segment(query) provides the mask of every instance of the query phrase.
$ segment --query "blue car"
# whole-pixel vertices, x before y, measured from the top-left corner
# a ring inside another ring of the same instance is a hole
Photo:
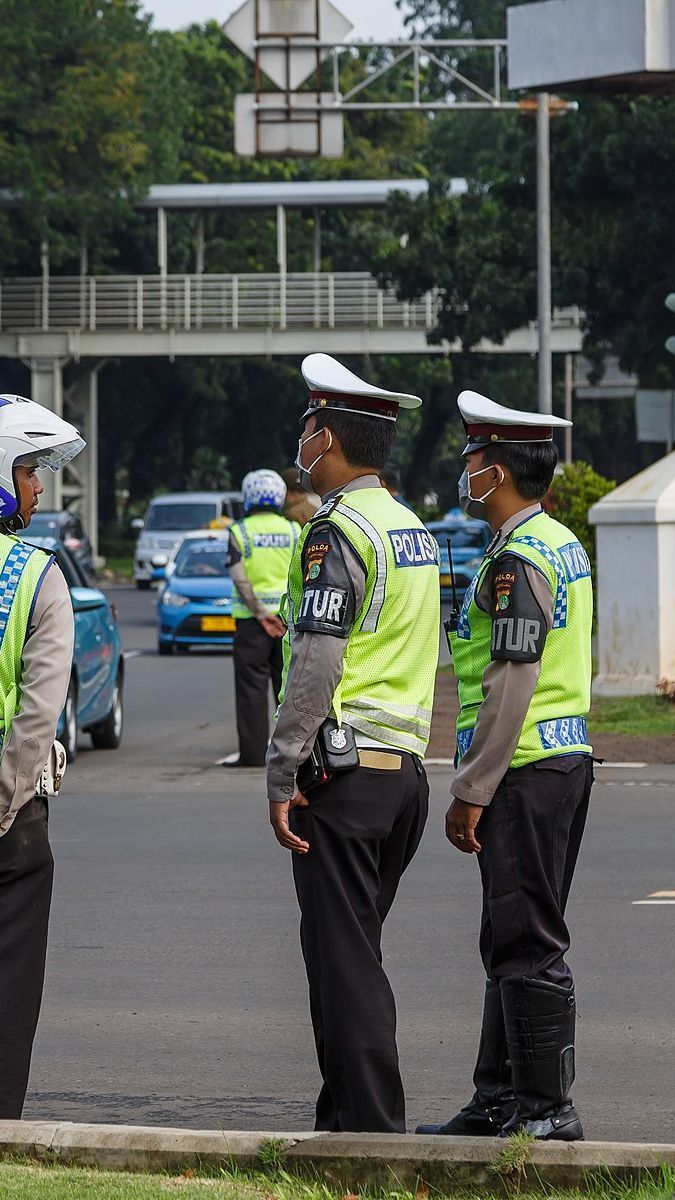
[[[491,536],[489,527],[486,523],[465,517],[460,511],[448,513],[442,520],[430,522],[427,527],[438,543],[440,552],[440,573],[441,599],[445,602],[452,602],[452,592],[448,545],[448,538],[451,543],[457,600],[461,603],[467,589],[478,570]]]
[[[157,602],[158,626],[158,654],[169,655],[178,651],[187,652],[191,646],[217,646],[224,648],[232,648],[237,620],[233,617],[234,588],[227,565],[228,551],[228,538],[220,536],[192,536],[184,540],[177,552],[164,588]]]
[[[65,705],[57,726],[57,737],[64,745],[69,763],[76,758],[78,730],[89,733],[95,749],[117,749],[121,742],[123,727],[123,704],[124,660],[120,633],[113,605],[101,590],[90,587],[82,568],[61,542],[54,538],[27,535],[24,540],[31,544],[54,552],[69,588],[74,612],[75,638],[72,671]]]

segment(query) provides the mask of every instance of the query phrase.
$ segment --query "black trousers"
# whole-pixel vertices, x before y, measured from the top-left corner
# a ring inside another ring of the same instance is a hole
[[[277,702],[281,686],[282,670],[282,640],[268,635],[256,618],[238,620],[234,641],[234,654],[236,714],[241,764],[248,766],[264,766],[269,736],[268,704],[270,682]]]
[[[428,813],[428,784],[420,761],[403,753],[401,771],[362,768],[336,775],[330,783],[313,793],[309,808],[292,810],[292,827],[311,846],[306,856],[293,855],[294,880],[301,911],[301,941],[309,985],[310,1007],[319,1065],[324,1082],[316,1105],[316,1130],[405,1132],[405,1106],[396,1045],[396,1014],[393,994],[381,961],[381,928],[394,900],[399,882],[418,847]]]
[[[483,888],[483,907],[480,940],[481,957],[489,979],[527,976],[569,987],[573,977],[564,957],[571,943],[564,915],[584,829],[593,780],[593,763],[590,757],[575,755],[550,759],[507,771],[479,824],[477,834],[482,850],[478,856]]]
[[[21,1115],[27,1087],[32,1048],[42,998],[53,875],[53,860],[47,834],[47,804],[37,797],[19,811],[8,833],[0,838],[0,1119],[19,1119]]]

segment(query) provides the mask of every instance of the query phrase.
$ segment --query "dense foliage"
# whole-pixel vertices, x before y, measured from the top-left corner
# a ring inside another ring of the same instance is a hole
[[[3,187],[22,194],[20,207],[0,207],[0,275],[39,273],[41,241],[48,238],[53,271],[76,273],[83,241],[93,272],[156,271],[155,216],[134,210],[134,202],[152,182],[427,176],[430,194],[414,204],[399,194],[384,213],[331,212],[323,219],[323,268],[329,270],[370,269],[408,298],[437,286],[445,293],[439,336],[461,343],[460,354],[348,362],[374,379],[423,394],[424,408],[401,423],[398,452],[407,493],[417,500],[434,489],[443,508],[454,501],[461,433],[453,399],[462,387],[471,387],[517,407],[536,407],[536,368],[532,360],[473,352],[484,337],[497,341],[536,315],[534,122],[520,115],[460,112],[440,115],[361,113],[347,120],[345,158],[338,161],[246,161],[233,155],[233,99],[250,84],[250,67],[214,22],[175,34],[156,32],[135,0],[0,0],[0,165]],[[662,300],[675,286],[675,232],[671,197],[675,166],[675,101],[580,97],[579,113],[552,123],[554,304],[576,304],[587,313],[586,351],[599,370],[608,351],[639,372],[644,386],[672,386],[673,364],[662,348],[672,324]],[[228,476],[235,482],[256,465],[286,466],[294,457],[302,389],[296,361],[219,359],[121,360],[101,370],[101,498],[104,521],[114,522],[122,489],[132,509],[155,491]],[[627,402],[579,401],[575,414],[575,455],[619,481],[646,464],[661,448],[636,445],[633,407]],[[263,213],[213,212],[206,217],[206,271],[275,270],[274,217]],[[507,0],[397,0],[412,33],[448,38],[503,36]],[[491,55],[472,63],[457,49],[439,55],[447,68],[422,70],[424,97],[466,93],[451,75],[455,70],[489,84]],[[170,214],[170,272],[194,269],[195,217]],[[289,213],[289,269],[311,270],[312,213]],[[360,49],[349,54],[346,87],[386,60],[386,52]],[[400,74],[374,81],[366,95],[383,100],[410,86]],[[5,362],[6,386],[27,389],[24,367]],[[470,183],[465,197],[450,197],[449,180],[461,175]],[[556,362],[556,406],[562,403],[562,363]]]

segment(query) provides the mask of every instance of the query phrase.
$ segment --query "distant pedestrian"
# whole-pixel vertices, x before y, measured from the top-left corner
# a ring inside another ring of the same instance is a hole
[[[287,519],[297,522],[302,528],[314,516],[320,505],[320,498],[313,493],[305,491],[300,482],[298,469],[294,466],[280,472],[287,489],[286,501],[282,512]]]
[[[458,402],[468,436],[458,500],[467,516],[489,522],[494,536],[449,633],[460,704],[456,741],[458,767],[451,786],[453,800],[446,817],[446,836],[459,851],[477,855],[483,891],[480,951],[486,974],[482,1029],[471,1101],[446,1124],[418,1126],[418,1133],[504,1137],[521,1130],[538,1139],[574,1141],[583,1138],[581,1122],[569,1094],[575,1075],[575,987],[565,956],[571,942],[564,914],[584,830],[594,772],[585,719],[590,707],[593,597],[589,559],[574,533],[544,513],[541,503],[550,485],[558,457],[552,431],[570,423],[550,415],[510,410],[472,392],[461,393]]]
[[[234,641],[235,695],[239,750],[226,758],[223,765],[227,767],[263,767],[269,738],[269,684],[278,703],[282,671],[282,640],[287,628],[278,615],[287,586],[289,565],[300,534],[300,526],[281,514],[286,496],[286,487],[278,472],[264,469],[247,473],[242,484],[245,516],[230,527],[228,563],[230,574],[237,591],[234,609],[237,624]]]
[[[404,497],[401,491],[401,482],[399,469],[394,463],[387,463],[379,473],[379,479],[381,484],[392,496],[397,502],[412,510],[412,507]]]
[[[53,875],[53,860],[48,837],[48,810],[41,778],[50,760],[58,721],[66,699],[70,679],[74,631],[73,610],[68,587],[52,553],[32,547],[14,535],[28,527],[44,489],[37,473],[39,468],[59,469],[85,447],[76,429],[49,410],[22,397],[0,395],[0,974],[0,1120],[20,1119],[26,1093],[32,1049],[42,998]]]

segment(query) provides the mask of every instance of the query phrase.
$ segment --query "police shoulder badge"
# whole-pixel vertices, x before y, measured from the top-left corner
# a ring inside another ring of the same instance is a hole
[[[307,548],[306,566],[304,578],[305,583],[316,580],[320,574],[322,565],[325,557],[330,551],[330,545],[325,542],[315,542]]]
[[[341,728],[337,728],[330,731],[330,739],[332,747],[337,750],[341,750],[345,748],[347,743],[345,731]]]
[[[494,581],[495,611],[504,611],[509,607],[511,600],[511,592],[516,580],[516,574],[512,571],[501,571],[496,573]]]

